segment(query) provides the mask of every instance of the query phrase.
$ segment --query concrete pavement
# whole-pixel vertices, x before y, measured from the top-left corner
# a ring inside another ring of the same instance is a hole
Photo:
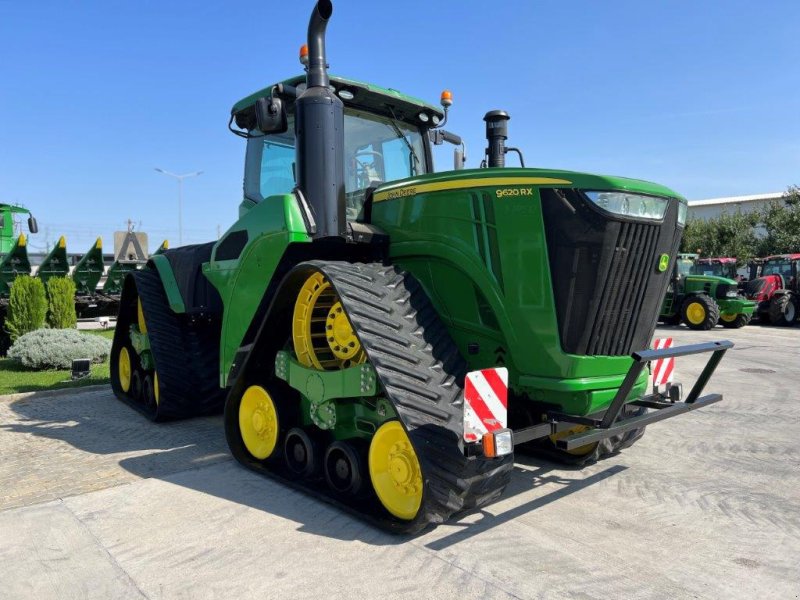
[[[672,335],[678,344],[730,337],[738,344],[723,361],[708,389],[725,393],[724,402],[650,427],[642,440],[622,454],[581,470],[570,470],[541,459],[520,456],[511,484],[502,499],[484,510],[414,538],[387,535],[334,508],[239,467],[228,455],[219,417],[154,426],[101,389],[58,396],[0,400],[0,598],[309,598],[332,597],[399,598],[798,598],[800,594],[800,472],[797,430],[800,423],[800,330],[749,326],[741,331],[690,332],[683,327],[658,329],[657,336]],[[690,357],[677,363],[678,378],[693,381],[705,362]]]

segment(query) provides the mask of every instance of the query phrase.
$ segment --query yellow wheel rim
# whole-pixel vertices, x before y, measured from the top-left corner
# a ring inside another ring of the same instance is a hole
[[[686,312],[686,316],[689,321],[694,325],[698,325],[703,323],[706,317],[706,311],[704,307],[701,303],[697,302],[693,302],[688,305]]]
[[[119,381],[123,392],[127,393],[131,387],[132,371],[130,355],[127,348],[123,347],[120,351],[118,361]]]
[[[322,273],[316,272],[307,279],[300,290],[295,304],[292,325],[293,344],[298,361],[305,366],[323,370],[332,370],[346,368],[352,365],[362,363],[366,360],[366,356],[347,316],[336,292]]]
[[[252,385],[244,392],[239,409],[239,422],[241,437],[249,453],[256,459],[267,459],[274,451],[277,443],[279,426],[277,413],[274,402],[268,392],[262,386]]]
[[[369,448],[368,463],[370,476],[374,490],[384,507],[394,516],[406,520],[411,520],[416,516],[421,505],[423,484],[419,462],[409,439],[400,422],[390,421],[383,424],[374,435]]]
[[[160,402],[160,397],[158,377],[157,373],[155,373],[154,376],[153,383],[154,393],[154,397],[156,405],[158,406]]]
[[[146,334],[147,332],[146,322],[144,316],[142,304],[140,297],[137,301],[137,322],[140,333]]]
[[[727,322],[731,322],[735,321],[738,316],[737,314],[731,314],[727,315],[725,314],[721,314],[720,317],[721,320]]]
[[[557,440],[569,436],[573,434],[580,433],[589,429],[589,427],[584,425],[578,425],[576,426],[550,435],[549,438],[554,445]],[[564,451],[567,453],[574,456],[585,456],[593,451],[598,443],[591,443]]]

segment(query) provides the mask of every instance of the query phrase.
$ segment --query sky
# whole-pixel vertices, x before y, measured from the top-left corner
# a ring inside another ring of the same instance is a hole
[[[782,191],[800,181],[800,50],[797,40],[799,1],[702,1],[410,0],[334,0],[334,13],[328,28],[328,57],[332,73],[393,88],[436,104],[443,88],[452,90],[455,102],[446,128],[466,139],[468,167],[478,167],[485,147],[483,115],[493,108],[511,113],[509,145],[522,149],[527,165],[627,176],[659,182],[692,199]],[[231,106],[243,96],[303,71],[297,59],[313,4],[310,0],[241,3],[197,1],[24,2],[0,0],[0,202],[22,203],[36,215],[41,231],[29,240],[35,251],[65,235],[70,252],[84,252],[99,234],[110,250],[115,230],[124,230],[129,219],[149,236],[151,251],[166,237],[174,247],[178,239],[177,181],[155,171],[156,167],[180,174],[202,170],[204,174],[184,180],[183,243],[214,240],[236,220],[242,195],[244,142],[226,129]],[[436,150],[437,170],[452,169],[452,146]]]

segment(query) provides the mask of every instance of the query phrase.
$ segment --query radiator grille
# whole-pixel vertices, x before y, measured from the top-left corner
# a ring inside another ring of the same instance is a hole
[[[553,290],[562,348],[571,354],[621,356],[646,347],[653,332],[661,303],[669,281],[670,269],[660,271],[656,268],[660,254],[675,255],[681,232],[675,225],[677,208],[671,207],[662,224],[610,218],[591,206],[578,190],[542,190],[541,199],[546,232]]]

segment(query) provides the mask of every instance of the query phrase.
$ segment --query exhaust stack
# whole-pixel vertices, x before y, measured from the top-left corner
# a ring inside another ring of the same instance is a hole
[[[296,101],[295,129],[298,187],[313,210],[317,228],[314,234],[315,239],[340,237],[344,238],[346,230],[344,172],[344,126],[343,103],[329,87],[325,41],[326,28],[333,11],[332,1],[328,0],[318,0],[309,20],[307,39],[309,58],[307,70],[307,87]]]

